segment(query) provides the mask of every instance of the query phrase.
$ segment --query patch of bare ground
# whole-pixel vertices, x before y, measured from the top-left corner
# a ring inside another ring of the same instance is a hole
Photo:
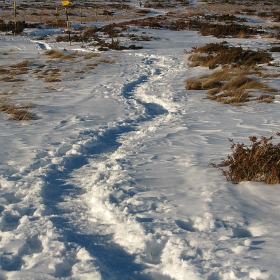
[[[136,7],[135,8],[125,3],[117,3],[89,2],[85,3],[81,1],[73,3],[72,0],[68,8],[68,15],[70,22],[78,22],[82,23],[93,22],[101,22],[136,18],[143,16],[144,11]],[[27,2],[17,2],[17,9],[18,33],[22,32],[27,27],[31,27],[31,24],[39,25],[43,25],[47,27],[54,27],[61,28],[66,27],[65,16],[65,9],[61,6],[61,2],[57,1],[49,2],[41,2],[39,7],[35,0]],[[2,9],[1,13],[2,23],[0,20],[0,30],[5,31],[13,31],[14,29],[12,14],[13,2],[2,4]],[[2,19],[10,19],[9,21],[5,21]]]

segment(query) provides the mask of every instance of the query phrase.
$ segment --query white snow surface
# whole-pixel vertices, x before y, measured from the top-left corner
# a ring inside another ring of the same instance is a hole
[[[46,90],[46,83],[29,75],[25,76],[26,82],[15,87],[15,99],[23,98],[34,103],[37,120],[21,123],[9,121],[7,115],[1,112],[0,189],[0,279],[131,279],[140,280],[159,279],[170,280],[203,279],[212,280],[245,279],[280,279],[280,230],[280,185],[267,185],[263,183],[247,182],[237,184],[227,181],[220,171],[209,166],[210,162],[218,163],[231,152],[228,138],[248,144],[248,136],[272,135],[279,130],[279,96],[274,103],[252,103],[239,107],[217,103],[205,98],[205,91],[186,91],[184,82],[185,78],[199,76],[210,70],[201,67],[189,68],[187,62],[187,56],[183,51],[218,40],[212,37],[202,37],[197,32],[189,31],[145,30],[156,39],[143,43],[143,50],[109,51],[100,56],[105,59],[111,59],[114,63],[103,63],[84,73],[80,72],[88,62],[81,56],[72,61],[53,62],[64,75],[61,83],[53,83],[54,90]],[[79,54],[95,51],[75,42],[71,47],[64,43],[33,40],[35,30],[31,30],[24,36],[11,36],[1,35],[0,40],[1,65],[7,65],[29,59],[34,67],[43,65],[46,58],[44,53],[47,49],[76,50]],[[270,43],[269,39],[228,39],[231,44],[265,49]],[[36,34],[47,31],[38,29]],[[274,87],[280,86],[274,79]]]

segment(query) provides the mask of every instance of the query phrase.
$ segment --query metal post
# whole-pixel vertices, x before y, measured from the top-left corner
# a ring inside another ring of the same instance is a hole
[[[14,3],[14,36],[16,36],[17,29],[17,25],[16,10],[16,0]]]
[[[68,31],[69,46],[70,45],[71,47],[71,41],[70,30],[70,26],[68,18],[68,15],[67,8],[65,8],[66,20],[66,27]]]
[[[56,25],[58,29],[58,8],[56,6],[56,14],[55,12],[56,20]]]

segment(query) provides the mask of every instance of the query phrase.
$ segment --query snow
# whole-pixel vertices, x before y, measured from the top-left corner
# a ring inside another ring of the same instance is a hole
[[[188,77],[197,77],[210,70],[201,67],[191,68],[187,66],[187,55],[182,51],[219,40],[212,37],[201,37],[197,32],[139,29],[133,33],[145,32],[157,39],[142,43],[144,49],[105,52],[93,60],[110,60],[82,73],[89,61],[84,59],[83,53],[96,51],[75,42],[71,47],[64,43],[38,41],[34,38],[56,30],[28,30],[25,36],[0,35],[0,65],[10,65],[27,59],[32,62],[31,69],[47,64],[62,71],[62,81],[49,85],[30,73],[24,76],[25,81],[14,86],[5,84],[1,90],[15,92],[12,96],[16,102],[32,102],[38,119],[28,122],[12,122],[1,112],[0,189],[0,279],[159,279],[168,280],[205,279],[212,280],[245,279],[279,279],[280,241],[279,225],[280,219],[279,210],[280,190],[278,185],[271,186],[263,183],[243,182],[237,185],[227,181],[220,171],[209,166],[210,162],[218,163],[230,153],[229,137],[239,142],[248,143],[248,136],[273,135],[279,126],[279,96],[274,103],[254,103],[238,107],[218,103],[205,99],[205,91],[186,91],[184,81]],[[48,62],[44,53],[48,49],[77,51],[76,59]],[[228,39],[231,44],[265,49],[273,39]],[[272,86],[280,87],[279,79],[274,79]]]

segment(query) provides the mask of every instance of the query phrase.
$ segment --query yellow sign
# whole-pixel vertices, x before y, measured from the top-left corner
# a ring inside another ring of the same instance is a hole
[[[70,2],[66,0],[67,1],[62,1],[62,6],[66,6],[70,4]]]

